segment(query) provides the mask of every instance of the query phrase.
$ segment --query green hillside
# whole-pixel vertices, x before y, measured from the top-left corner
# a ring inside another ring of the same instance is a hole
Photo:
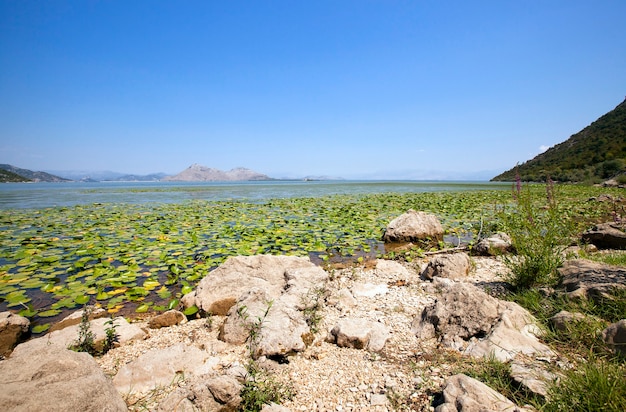
[[[621,104],[564,142],[554,146],[536,157],[493,178],[492,181],[513,181],[517,172],[523,181],[546,181],[548,177],[555,181],[566,182],[597,182],[618,176],[626,171],[626,98]]]
[[[0,168],[0,183],[15,182],[26,182],[31,181],[31,180],[12,172],[4,169]]]
[[[7,164],[0,164],[0,182],[26,182],[30,181],[37,182],[65,182],[70,180],[44,172],[38,171],[32,171],[27,169],[23,169]]]

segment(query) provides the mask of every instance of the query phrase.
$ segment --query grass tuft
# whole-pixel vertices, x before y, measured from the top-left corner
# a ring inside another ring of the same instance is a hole
[[[542,410],[548,412],[564,411],[581,412],[593,411],[612,412],[622,412],[626,410],[626,369],[623,364],[612,362],[602,359],[592,357],[589,361],[580,364],[575,368],[567,371],[559,383],[550,388],[548,400]]]

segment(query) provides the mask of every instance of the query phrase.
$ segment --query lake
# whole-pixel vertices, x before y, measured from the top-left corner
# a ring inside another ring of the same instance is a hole
[[[43,208],[96,203],[180,203],[192,200],[222,201],[227,200],[260,202],[268,199],[287,198],[318,197],[341,194],[350,195],[381,193],[408,193],[454,191],[466,191],[492,189],[509,189],[511,183],[466,181],[342,181],[269,181],[247,182],[101,182],[89,183],[81,182],[59,183],[8,183],[0,184],[0,209],[8,209]]]

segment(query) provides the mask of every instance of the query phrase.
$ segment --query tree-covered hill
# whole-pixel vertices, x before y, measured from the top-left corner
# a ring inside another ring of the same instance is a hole
[[[12,172],[4,169],[0,168],[0,183],[13,182],[27,182],[31,181],[31,180]]]
[[[594,122],[562,143],[558,144],[532,159],[509,170],[493,178],[492,181],[513,181],[517,172],[523,181],[546,181],[548,177],[555,181],[568,182],[596,182],[618,176],[626,171],[626,99],[611,111],[602,116]]]
[[[0,170],[2,170],[0,177],[0,182],[23,182],[27,181],[40,182],[59,182],[70,181],[70,180],[44,172],[38,171],[32,171],[27,169],[23,169],[7,164],[0,164]]]

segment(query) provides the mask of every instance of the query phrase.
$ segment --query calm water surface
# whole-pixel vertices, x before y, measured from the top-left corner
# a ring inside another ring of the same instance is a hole
[[[318,197],[329,195],[344,194],[400,193],[479,190],[490,189],[509,189],[510,183],[481,182],[425,181],[265,181],[261,182],[109,182],[84,183],[80,182],[62,183],[0,183],[0,209],[25,208],[41,208],[96,203],[177,203],[198,199],[214,201],[230,200],[259,201],[275,198]]]

